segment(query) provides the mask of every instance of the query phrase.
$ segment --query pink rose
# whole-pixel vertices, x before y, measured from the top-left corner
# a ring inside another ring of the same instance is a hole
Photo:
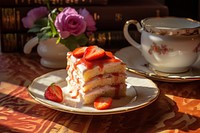
[[[87,31],[91,31],[92,32],[96,31],[96,24],[95,20],[94,20],[92,15],[84,8],[85,9],[80,9],[79,12],[79,14],[83,16],[87,24]]]
[[[64,39],[70,36],[71,35],[77,36],[85,32],[86,28],[86,23],[83,16],[79,15],[75,9],[68,7],[69,8],[65,8],[60,14],[58,14],[54,23],[56,28],[60,35],[62,39]]]
[[[22,18],[22,22],[25,28],[32,28],[33,24],[39,19],[44,17],[48,15],[49,12],[47,8],[45,7],[36,7],[38,8],[34,8],[28,12],[26,17]]]

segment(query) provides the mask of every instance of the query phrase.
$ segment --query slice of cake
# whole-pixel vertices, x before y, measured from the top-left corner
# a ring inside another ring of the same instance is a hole
[[[67,83],[68,83],[68,87],[65,93],[65,95],[68,99],[66,100],[73,99],[74,99],[74,102],[72,106],[76,106],[89,104],[93,103],[96,98],[102,96],[106,96],[114,98],[119,98],[125,96],[126,96],[126,86],[125,82],[126,76],[125,71],[126,71],[125,67],[126,67],[124,63],[119,59],[112,54],[111,52],[105,51],[101,48],[96,46],[90,46],[88,47],[80,47],[71,52],[67,52],[67,66],[66,68],[68,75],[66,79]]]

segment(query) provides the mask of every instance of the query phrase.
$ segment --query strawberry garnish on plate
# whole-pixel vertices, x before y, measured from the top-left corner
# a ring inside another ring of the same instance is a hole
[[[59,103],[63,101],[63,96],[62,89],[59,87],[61,86],[59,86],[54,83],[53,82],[50,86],[49,85],[45,91],[45,94],[44,95],[46,99],[57,102]]]
[[[85,59],[85,60],[90,61],[96,60],[101,58],[104,57],[105,53],[104,49],[101,48],[96,46],[89,46],[86,50],[84,55]]]
[[[99,97],[95,99],[94,103],[94,107],[99,110],[102,110],[110,108],[110,107],[112,104],[112,98],[110,97]]]
[[[77,57],[75,58],[79,58],[83,57],[85,51],[87,47],[80,47],[76,48],[73,52],[73,56]]]

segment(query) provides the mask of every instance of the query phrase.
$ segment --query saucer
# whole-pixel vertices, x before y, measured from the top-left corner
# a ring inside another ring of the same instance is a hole
[[[193,81],[200,80],[200,57],[198,60],[187,72],[174,74],[160,72],[152,69],[151,68],[149,64],[142,55],[141,52],[134,47],[133,46],[130,46],[123,48],[116,52],[115,55],[116,56],[121,59],[125,62],[127,66],[127,70],[134,73],[139,75],[144,76],[153,80],[155,80],[167,82],[188,82]]]

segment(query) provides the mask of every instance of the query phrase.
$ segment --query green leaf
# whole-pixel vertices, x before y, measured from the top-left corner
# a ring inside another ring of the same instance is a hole
[[[56,28],[52,22],[49,22],[50,28],[51,26],[52,37],[56,37],[54,36],[58,35],[58,33],[56,29]]]
[[[38,25],[41,27],[43,27],[47,26],[48,20],[48,18],[46,17],[44,18],[42,18],[38,20],[33,24]]]
[[[77,42],[74,36],[70,36],[66,39],[60,39],[60,43],[64,44],[66,47],[70,49],[70,51],[73,51],[77,46]]]
[[[36,33],[40,32],[40,29],[42,28],[38,27],[34,27],[28,30],[29,33]]]
[[[64,45],[71,51],[72,51],[78,47],[80,46],[76,44],[72,45]]]
[[[57,15],[58,15],[59,12],[57,8],[56,8],[52,10],[49,16],[51,19],[52,20],[54,21],[55,20]]]
[[[50,26],[45,26],[47,27],[42,27],[41,30],[42,31],[48,30],[47,31],[49,30],[50,32],[51,28]]]
[[[41,40],[45,40],[51,38],[52,34],[51,36],[52,33],[51,32],[47,32],[45,33],[41,32],[37,34],[37,35],[40,41]]]
[[[65,46],[71,50],[71,51],[80,46],[85,46],[87,44],[88,40],[88,38],[84,35],[86,34],[82,34],[78,36],[72,36],[72,35],[65,39],[60,39],[60,43],[64,44]]]
[[[59,11],[56,11],[59,9],[55,8],[51,11],[51,14],[55,14]]]
[[[88,39],[85,34],[83,34],[79,35],[76,39],[77,39],[77,43],[81,46],[85,46],[88,42]]]

